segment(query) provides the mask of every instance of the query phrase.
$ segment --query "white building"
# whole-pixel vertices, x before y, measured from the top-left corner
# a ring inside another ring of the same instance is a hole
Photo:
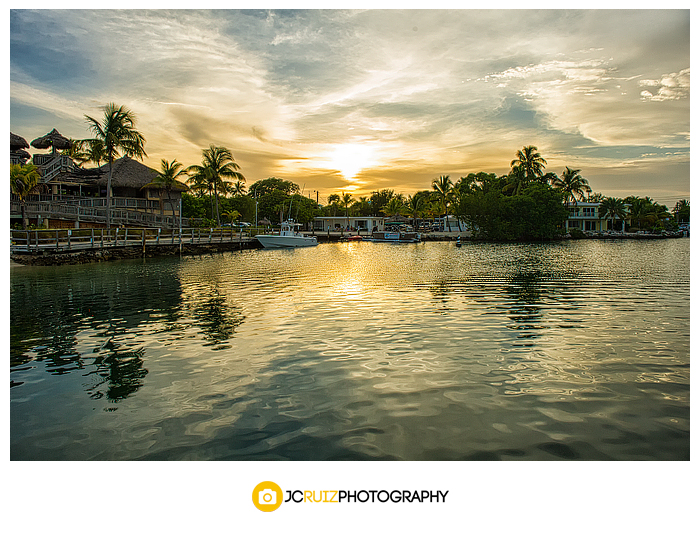
[[[351,216],[347,217],[343,216],[315,217],[313,225],[314,231],[319,232],[353,230],[357,230],[361,232],[372,232],[376,228],[377,231],[384,231],[384,224],[388,219],[384,217],[368,216]]]

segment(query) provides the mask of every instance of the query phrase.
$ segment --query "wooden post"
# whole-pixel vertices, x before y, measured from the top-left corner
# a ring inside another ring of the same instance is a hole
[[[94,248],[94,228],[91,228],[91,238],[90,242],[91,248]]]
[[[71,250],[71,244],[70,240],[71,236],[71,231],[69,228],[67,231],[67,249]]]
[[[124,242],[124,246],[128,245],[127,244],[128,229],[129,228],[125,227],[125,233]]]
[[[100,248],[103,248],[104,246],[104,228],[101,228],[101,231],[100,236],[101,234],[100,241]]]
[[[59,231],[57,228],[56,233],[56,249],[58,252],[59,246]]]
[[[146,247],[146,229],[144,228],[145,229],[141,229],[142,237],[142,253],[143,257],[145,257]]]

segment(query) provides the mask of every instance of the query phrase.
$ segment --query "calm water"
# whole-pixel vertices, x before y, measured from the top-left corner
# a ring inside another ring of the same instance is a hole
[[[583,241],[541,245],[507,245],[435,243],[408,245],[360,243],[328,244],[292,251],[246,251],[200,257],[166,258],[59,267],[17,267],[11,269],[11,459],[290,459],[294,460],[361,459],[443,460],[466,459],[690,459],[690,243],[688,239],[653,241]]]

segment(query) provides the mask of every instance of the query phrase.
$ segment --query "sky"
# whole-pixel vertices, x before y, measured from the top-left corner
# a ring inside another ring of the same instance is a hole
[[[384,188],[408,195],[431,187],[432,180],[447,174],[454,181],[472,172],[507,173],[518,149],[534,144],[552,171],[560,175],[566,166],[579,170],[594,191],[607,196],[648,196],[672,209],[677,200],[690,198],[690,10],[662,10],[240,10],[16,10],[10,10],[10,131],[31,141],[55,128],[68,138],[90,138],[85,115],[101,117],[101,107],[110,102],[130,108],[137,117],[136,127],[146,138],[147,165],[159,169],[161,159],[176,160],[187,166],[201,163],[201,151],[211,144],[230,148],[248,184],[273,176],[296,182],[306,194],[325,203],[329,194],[349,192],[356,198]]]

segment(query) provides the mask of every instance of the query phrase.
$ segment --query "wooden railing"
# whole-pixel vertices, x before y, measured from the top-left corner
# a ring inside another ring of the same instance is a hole
[[[54,252],[116,247],[191,244],[241,243],[252,239],[249,233],[238,229],[214,228],[186,228],[181,231],[176,229],[130,228],[115,228],[111,229],[82,229],[30,230],[26,231],[14,230],[10,232],[11,249],[12,253]]]
[[[56,218],[80,221],[105,223],[106,219],[106,198],[91,198],[81,200],[77,202],[49,201],[25,201],[25,213],[30,217]],[[111,220],[113,224],[126,225],[137,225],[156,227],[175,227],[180,225],[177,216],[167,215],[137,209],[146,204],[147,200],[131,198],[112,198],[112,205]],[[16,215],[21,214],[21,204],[17,201],[10,201],[10,213]],[[187,227],[192,224],[187,218],[183,218],[182,225]]]

